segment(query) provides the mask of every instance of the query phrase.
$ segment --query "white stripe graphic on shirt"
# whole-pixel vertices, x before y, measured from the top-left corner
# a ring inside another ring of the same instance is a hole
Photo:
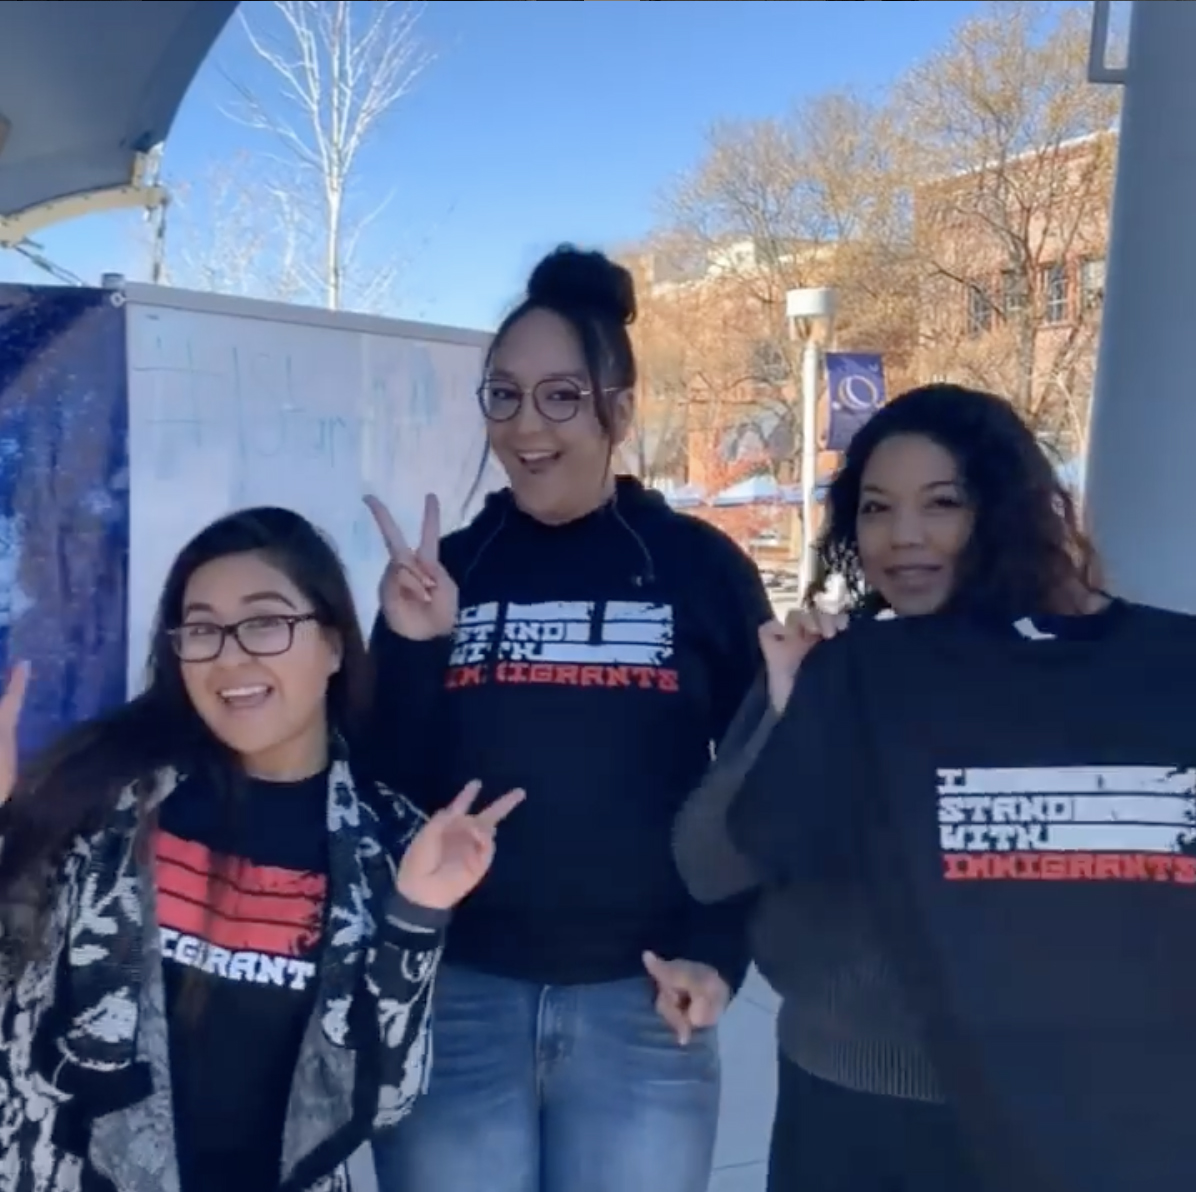
[[[601,665],[662,667],[669,659],[674,649],[674,620],[672,607],[664,604],[613,601],[602,604],[582,601],[553,601],[530,604],[510,604],[500,619],[500,606],[494,602],[463,609],[458,619],[450,665],[457,666],[477,665],[493,657],[498,660],[585,666]],[[495,639],[501,619],[503,632],[495,650]]]
[[[941,848],[947,852],[1182,853],[1196,843],[1196,770],[1161,766],[1077,766],[1071,767],[981,768],[943,769],[938,770],[938,818]]]

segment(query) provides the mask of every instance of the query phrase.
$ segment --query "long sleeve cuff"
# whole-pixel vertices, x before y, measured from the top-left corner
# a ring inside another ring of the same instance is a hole
[[[451,918],[451,911],[424,907],[411,902],[396,890],[390,895],[381,932],[383,942],[392,946],[417,951],[431,951],[441,946],[445,930]]]
[[[435,809],[428,805],[430,776],[440,760],[436,736],[436,721],[452,650],[451,638],[445,637],[424,641],[411,641],[394,634],[379,615],[371,636],[371,655],[375,671],[375,694],[369,746],[370,758],[378,776],[395,789],[403,792],[425,811]]]
[[[428,694],[442,689],[452,650],[452,636],[444,636],[422,641],[410,640],[394,633],[380,614],[371,635],[371,644],[380,684],[385,688],[386,703],[396,706],[423,705]]]
[[[751,893],[710,906],[695,906],[689,944],[684,955],[684,959],[708,965],[716,970],[727,984],[733,996],[737,993],[745,980],[750,961],[747,927],[747,920],[755,901],[755,894]]]

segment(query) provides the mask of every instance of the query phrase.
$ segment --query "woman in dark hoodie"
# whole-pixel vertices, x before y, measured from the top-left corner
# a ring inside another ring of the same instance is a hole
[[[669,850],[673,820],[759,670],[757,630],[772,614],[756,569],[728,538],[612,470],[612,455],[631,427],[636,369],[628,328],[636,310],[630,275],[601,255],[564,248],[549,255],[532,273],[526,299],[502,322],[489,352],[479,396],[491,450],[510,478],[473,523],[441,542],[431,501],[421,544],[413,552],[383,508],[374,507],[392,555],[372,644],[379,671],[378,735],[396,780],[433,810],[451,795],[459,773],[504,791],[515,774],[528,797],[491,879],[455,916],[434,1001],[436,1057],[430,1087],[410,1125],[376,1148],[381,1192],[706,1192],[720,1100],[716,1022],[747,969],[743,903],[702,907],[686,894]]]
[[[764,886],[751,931],[754,961],[782,998],[779,1019],[779,1093],[770,1159],[769,1192],[973,1192],[979,1185],[958,1125],[890,957],[877,934],[863,890],[834,886],[771,884],[763,867],[732,843],[746,816],[759,837],[762,806],[793,805],[802,792],[785,789],[774,758],[762,758],[811,648],[846,628],[847,619],[810,609],[784,627],[774,623],[761,631],[768,676],[752,692],[720,748],[718,760],[677,821],[674,852],[691,894],[712,902]],[[1016,630],[1015,619],[1029,609],[1068,613],[1089,612],[1093,589],[1091,553],[1079,531],[1072,503],[1040,446],[1007,401],[952,385],[932,385],[900,396],[874,416],[853,440],[827,497],[828,523],[819,547],[822,579],[839,574],[853,595],[852,616],[921,616],[949,608],[980,608]]]

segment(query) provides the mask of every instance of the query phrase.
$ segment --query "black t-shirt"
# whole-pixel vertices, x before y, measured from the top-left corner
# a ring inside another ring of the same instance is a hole
[[[279,1185],[284,1122],[294,1069],[316,994],[316,976],[324,924],[327,877],[327,774],[294,783],[249,782],[243,798],[228,810],[196,780],[185,781],[163,804],[155,840],[157,904],[165,974],[176,1138],[183,1192],[268,1192]]]
[[[1196,618],[1118,603],[1097,617],[1025,621],[1017,634],[946,616],[861,625],[813,652],[800,673],[793,700],[729,819],[733,836],[780,881],[862,885],[923,1021],[936,1063],[997,1192],[1157,1192],[1196,1186],[1196,1146],[1192,1140],[1191,1076],[1196,1062]]]

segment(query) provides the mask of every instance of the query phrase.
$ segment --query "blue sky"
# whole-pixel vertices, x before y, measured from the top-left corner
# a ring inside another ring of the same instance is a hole
[[[490,327],[517,297],[528,270],[541,252],[564,239],[606,247],[643,237],[657,220],[662,189],[700,158],[705,132],[714,120],[778,116],[804,97],[837,88],[879,89],[947,40],[953,27],[981,6],[961,0],[676,0],[670,3],[580,3],[567,0],[434,0],[421,26],[438,59],[377,136],[362,182],[379,193],[395,190],[377,236],[404,260],[400,315],[456,325]],[[235,20],[194,83],[167,147],[170,173],[180,180],[198,180],[260,143],[220,111],[229,94],[224,72],[252,78],[254,70]],[[40,237],[50,257],[91,283],[107,270],[138,275],[137,219],[101,215],[48,231]],[[0,280],[46,281],[9,253],[0,252]]]

